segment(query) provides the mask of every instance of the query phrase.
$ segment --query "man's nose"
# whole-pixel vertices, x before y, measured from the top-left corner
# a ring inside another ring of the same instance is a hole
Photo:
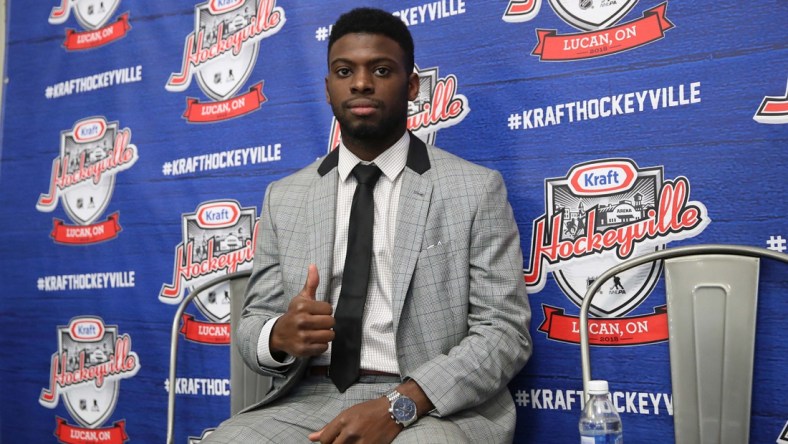
[[[372,73],[366,70],[360,70],[355,73],[351,86],[352,92],[361,93],[369,93],[374,91],[374,86]]]

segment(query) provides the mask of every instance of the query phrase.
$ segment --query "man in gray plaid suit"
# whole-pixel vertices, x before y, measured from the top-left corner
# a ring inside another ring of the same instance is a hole
[[[500,174],[426,144],[406,130],[407,104],[418,96],[419,84],[411,35],[401,20],[382,10],[358,8],[340,17],[329,38],[326,95],[343,133],[338,148],[305,169],[267,186],[262,211],[252,274],[236,339],[247,366],[273,378],[273,388],[259,404],[229,419],[207,438],[206,442],[407,442],[483,443],[512,442],[517,412],[506,385],[527,362],[533,348],[528,331],[530,313],[523,277],[519,234]],[[337,308],[345,271],[355,266],[356,253],[348,254],[349,218],[358,181],[355,172],[357,165],[374,165],[381,175],[374,186],[374,223],[367,290],[364,302],[357,375],[354,371],[349,388],[335,382],[339,351],[332,357],[332,343],[337,351]]]

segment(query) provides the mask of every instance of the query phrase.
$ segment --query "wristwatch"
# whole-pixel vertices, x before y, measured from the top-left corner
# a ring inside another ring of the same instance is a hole
[[[390,403],[389,413],[390,413],[393,420],[404,427],[407,427],[414,423],[417,419],[417,408],[415,402],[407,396],[403,395],[396,390],[394,390],[386,395]]]

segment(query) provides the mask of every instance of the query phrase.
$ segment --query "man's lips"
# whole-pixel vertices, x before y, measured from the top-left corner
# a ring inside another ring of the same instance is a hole
[[[368,116],[376,112],[378,104],[373,101],[367,100],[357,100],[348,102],[347,107],[352,114],[358,116]]]

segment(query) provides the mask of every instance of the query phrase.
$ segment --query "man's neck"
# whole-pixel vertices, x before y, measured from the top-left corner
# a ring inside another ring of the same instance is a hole
[[[404,129],[400,132],[397,132],[396,134],[380,140],[363,140],[351,137],[346,137],[343,133],[342,137],[342,141],[346,148],[361,160],[367,161],[371,161],[387,150],[399,140],[404,133]]]

